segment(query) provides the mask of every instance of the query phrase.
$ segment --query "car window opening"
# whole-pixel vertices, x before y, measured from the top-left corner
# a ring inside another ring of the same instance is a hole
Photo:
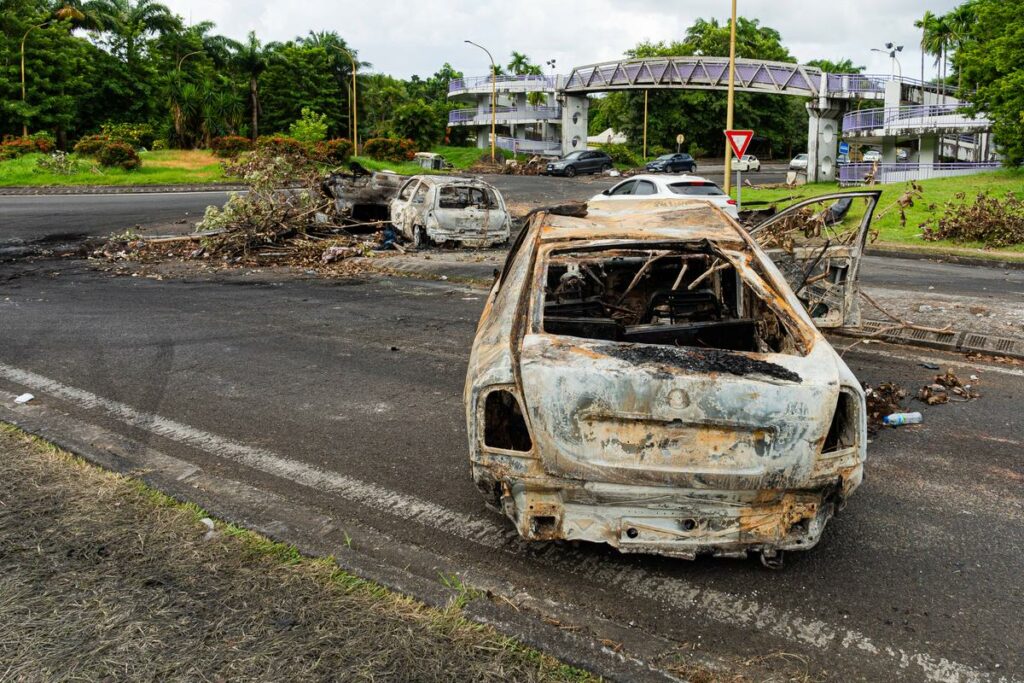
[[[732,264],[706,243],[657,249],[618,248],[594,251],[555,252],[547,263],[543,310],[543,331],[552,334],[619,342],[769,353],[798,353],[794,339],[774,310],[745,283]]]
[[[438,205],[442,209],[465,209],[469,208],[490,209],[499,209],[494,193],[482,188],[454,185],[440,187]]]
[[[708,182],[692,181],[668,184],[668,187],[674,194],[688,196],[721,196],[725,194],[717,185]]]

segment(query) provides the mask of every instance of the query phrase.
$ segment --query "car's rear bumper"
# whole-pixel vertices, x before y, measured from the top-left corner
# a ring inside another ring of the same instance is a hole
[[[745,491],[731,491],[619,485],[555,480],[550,478],[495,481],[491,470],[474,464],[474,475],[481,490],[500,491],[497,502],[525,539],[541,541],[559,539],[609,544],[623,552],[658,554],[688,559],[703,555],[743,557],[752,552],[771,555],[784,550],[810,550],[818,543],[825,525],[844,504],[846,497],[862,482],[863,468],[861,464],[846,470],[842,476],[817,488],[794,490],[772,489]]]

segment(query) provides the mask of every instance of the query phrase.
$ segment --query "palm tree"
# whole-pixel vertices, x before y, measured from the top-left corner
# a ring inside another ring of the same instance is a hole
[[[164,33],[182,30],[182,22],[167,6],[152,0],[93,0],[89,5],[94,11],[104,31],[111,34],[113,38],[111,42],[115,49],[122,50],[127,64],[131,65],[135,63],[144,40],[154,33]]]
[[[922,30],[922,37],[920,42],[921,54],[921,81],[925,82],[925,55],[930,54],[928,48],[928,34],[936,19],[936,15],[929,10],[924,13],[923,17],[915,22],[914,26]]]
[[[510,54],[512,58],[507,66],[510,73],[517,75],[522,75],[527,74],[530,66],[529,58],[523,53],[514,51]]]
[[[261,43],[255,32],[251,30],[245,42],[237,45],[232,58],[232,63],[237,71],[248,79],[251,119],[250,137],[255,141],[258,136],[258,125],[261,112],[258,87],[260,75],[266,70],[269,60],[269,52]]]
[[[944,17],[949,26],[957,52],[961,49],[966,42],[970,40],[972,30],[977,19],[975,6],[968,2],[955,8]],[[958,91],[962,89],[962,72],[957,66],[958,78]]]
[[[923,46],[928,53],[936,56],[936,64],[941,85],[941,92],[945,96],[947,73],[947,63],[948,51],[954,42],[956,35],[949,17],[945,16],[934,16],[930,24],[924,26]]]

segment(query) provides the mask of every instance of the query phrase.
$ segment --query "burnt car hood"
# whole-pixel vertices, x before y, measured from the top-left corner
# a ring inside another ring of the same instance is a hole
[[[807,355],[757,354],[686,348],[565,339],[544,334],[530,334],[523,339],[520,361],[520,374],[530,428],[547,471],[562,477],[607,483],[640,483],[699,489],[746,490],[786,488],[810,477],[842,384],[856,384],[855,378],[826,343],[817,343]]]

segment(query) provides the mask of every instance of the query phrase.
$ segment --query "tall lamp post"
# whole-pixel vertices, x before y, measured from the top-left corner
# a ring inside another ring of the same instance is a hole
[[[178,60],[177,66],[176,70],[180,76],[181,68],[183,63],[188,57],[203,53],[203,50],[200,50],[192,52],[186,54]]]
[[[32,31],[46,26],[52,21],[48,20],[37,25],[32,26],[24,33],[21,43],[20,59],[21,75],[21,97],[23,106],[27,106],[26,73],[25,49],[27,38]],[[23,121],[23,137],[28,137],[27,116]]]
[[[492,86],[491,93],[491,159],[492,163],[496,163],[496,84],[497,68],[492,55],[487,49],[477,43],[465,39],[465,43],[478,47],[486,53],[491,63],[491,82]]]
[[[350,118],[350,133],[352,137],[354,151],[354,155],[358,156],[359,152],[358,127],[358,117],[357,72],[357,63],[354,57],[350,51],[339,46],[333,45],[332,47],[345,54],[349,57],[352,68],[352,92]]]
[[[86,17],[81,11],[76,8],[67,5],[55,12],[55,19],[50,19],[39,24],[30,27],[23,36],[20,47],[20,66],[22,102],[23,106],[27,105],[26,75],[26,67],[25,52],[26,42],[29,35],[33,30],[43,28],[56,20],[59,21],[65,20],[80,21]],[[28,137],[27,118],[23,122],[23,137]]]
[[[735,77],[737,21],[737,0],[732,0],[731,5],[732,18],[731,22],[729,76],[728,85],[726,130],[732,130],[734,123]],[[731,144],[725,144],[724,169],[724,190],[727,195],[731,192],[731,161],[732,155]]]
[[[896,76],[896,69],[898,69],[899,75],[899,80],[902,81],[902,68],[897,56],[897,55],[903,51],[904,46],[900,45],[897,46],[890,42],[885,44],[885,49],[876,48],[872,48],[872,51],[881,53],[888,54],[891,60],[891,77]]]

